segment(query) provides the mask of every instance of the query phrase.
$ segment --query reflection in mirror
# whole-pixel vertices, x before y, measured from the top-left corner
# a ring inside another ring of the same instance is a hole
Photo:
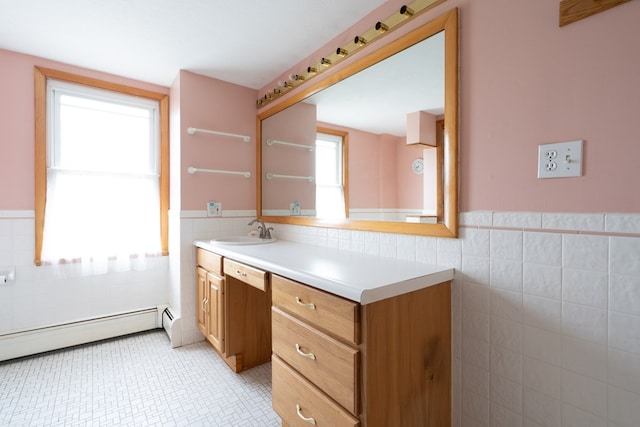
[[[261,181],[259,185],[259,209],[265,221],[280,222],[456,237],[457,228],[457,13],[455,9],[371,54],[381,56],[376,61],[363,57],[364,66],[354,62],[355,72],[334,84],[330,81],[293,102],[259,116]],[[332,134],[335,141],[344,140],[342,151],[330,137],[321,137],[323,133]]]

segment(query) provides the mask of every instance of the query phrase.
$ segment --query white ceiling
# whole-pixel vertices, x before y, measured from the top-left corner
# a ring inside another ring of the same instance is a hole
[[[381,5],[385,0],[91,0],[0,0],[0,48],[33,55],[165,86],[171,85],[181,69],[187,70],[255,89],[261,88]]]

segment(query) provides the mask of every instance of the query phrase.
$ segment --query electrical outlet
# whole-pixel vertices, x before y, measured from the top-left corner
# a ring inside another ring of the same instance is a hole
[[[538,156],[538,178],[554,178],[582,176],[582,170],[583,158],[582,154],[583,144],[582,140],[574,141],[539,145]]]
[[[222,216],[222,202],[209,201],[207,204],[207,216],[211,217],[214,216]]]
[[[290,215],[300,215],[300,203],[298,202],[293,202],[295,203],[290,203]]]

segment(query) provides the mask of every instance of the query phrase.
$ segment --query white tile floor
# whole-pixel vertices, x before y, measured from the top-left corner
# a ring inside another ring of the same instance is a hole
[[[280,426],[280,420],[271,407],[271,365],[267,364],[238,374],[233,373],[208,344],[201,342],[172,350],[164,330],[153,331],[0,363],[0,426],[96,425],[176,426]]]

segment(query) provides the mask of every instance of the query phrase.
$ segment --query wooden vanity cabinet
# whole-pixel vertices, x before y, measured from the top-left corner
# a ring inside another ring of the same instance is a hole
[[[271,292],[268,273],[250,266],[223,257],[198,247],[196,253],[197,288],[196,315],[198,328],[234,372],[239,372],[270,361],[271,357]]]
[[[219,276],[209,272],[199,266],[197,269],[197,279],[198,283],[197,294],[197,325],[199,329],[205,337],[218,352],[224,353],[225,349],[224,332],[224,279]]]
[[[273,408],[282,418],[283,426],[305,426],[313,422],[319,426],[450,426],[451,386],[451,334],[450,281],[369,304],[362,305],[273,274],[272,280],[273,368]]]
[[[197,281],[197,290],[196,311],[197,327],[214,348],[220,353],[224,353],[225,349],[224,328],[224,279],[222,275],[222,257],[216,254],[198,249],[196,253],[197,267],[196,271]]]

